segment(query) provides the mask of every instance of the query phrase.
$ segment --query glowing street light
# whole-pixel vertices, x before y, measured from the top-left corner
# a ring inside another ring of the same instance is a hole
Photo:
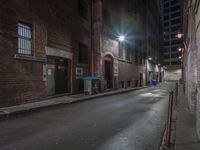
[[[180,39],[185,35],[183,33],[179,33],[175,36]]]
[[[119,42],[120,41],[121,42],[125,41],[125,36],[121,35],[118,37]]]
[[[150,58],[149,56],[148,60],[152,60],[151,56]]]
[[[180,59],[183,57],[179,56],[179,60]]]
[[[180,52],[183,52],[184,50],[184,48],[178,48],[179,53]]]

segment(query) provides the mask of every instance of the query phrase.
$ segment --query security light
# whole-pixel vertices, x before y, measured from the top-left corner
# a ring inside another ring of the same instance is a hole
[[[150,58],[149,56],[148,60],[152,60],[151,56]]]
[[[184,36],[184,35],[185,34],[179,33],[175,36],[180,39]]]
[[[118,37],[118,39],[121,43],[122,42],[125,40],[125,36],[121,35]]]

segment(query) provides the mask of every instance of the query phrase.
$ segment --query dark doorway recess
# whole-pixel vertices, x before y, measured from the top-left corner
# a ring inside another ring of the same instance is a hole
[[[63,59],[56,59],[55,66],[55,90],[56,94],[58,94],[67,93],[68,91],[68,85],[67,87],[68,83],[68,61]]]

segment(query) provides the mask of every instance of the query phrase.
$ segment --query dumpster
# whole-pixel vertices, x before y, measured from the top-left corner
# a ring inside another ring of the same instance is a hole
[[[84,83],[84,92],[85,94],[89,94],[90,95],[95,94],[100,92],[100,79],[97,77],[83,77]]]
[[[157,84],[157,80],[152,80],[152,86],[156,86]]]

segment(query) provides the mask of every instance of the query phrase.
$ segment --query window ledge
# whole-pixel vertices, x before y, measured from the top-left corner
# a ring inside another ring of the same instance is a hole
[[[145,66],[145,64],[136,64],[140,66]]]
[[[124,62],[132,64],[132,62],[131,61],[119,58],[118,59],[118,60]]]
[[[85,67],[89,65],[87,64],[77,63],[77,66],[81,67]]]
[[[15,54],[14,57],[15,59],[20,60],[32,61],[39,62],[46,62],[46,58],[37,58],[33,56],[28,56],[19,54]]]

